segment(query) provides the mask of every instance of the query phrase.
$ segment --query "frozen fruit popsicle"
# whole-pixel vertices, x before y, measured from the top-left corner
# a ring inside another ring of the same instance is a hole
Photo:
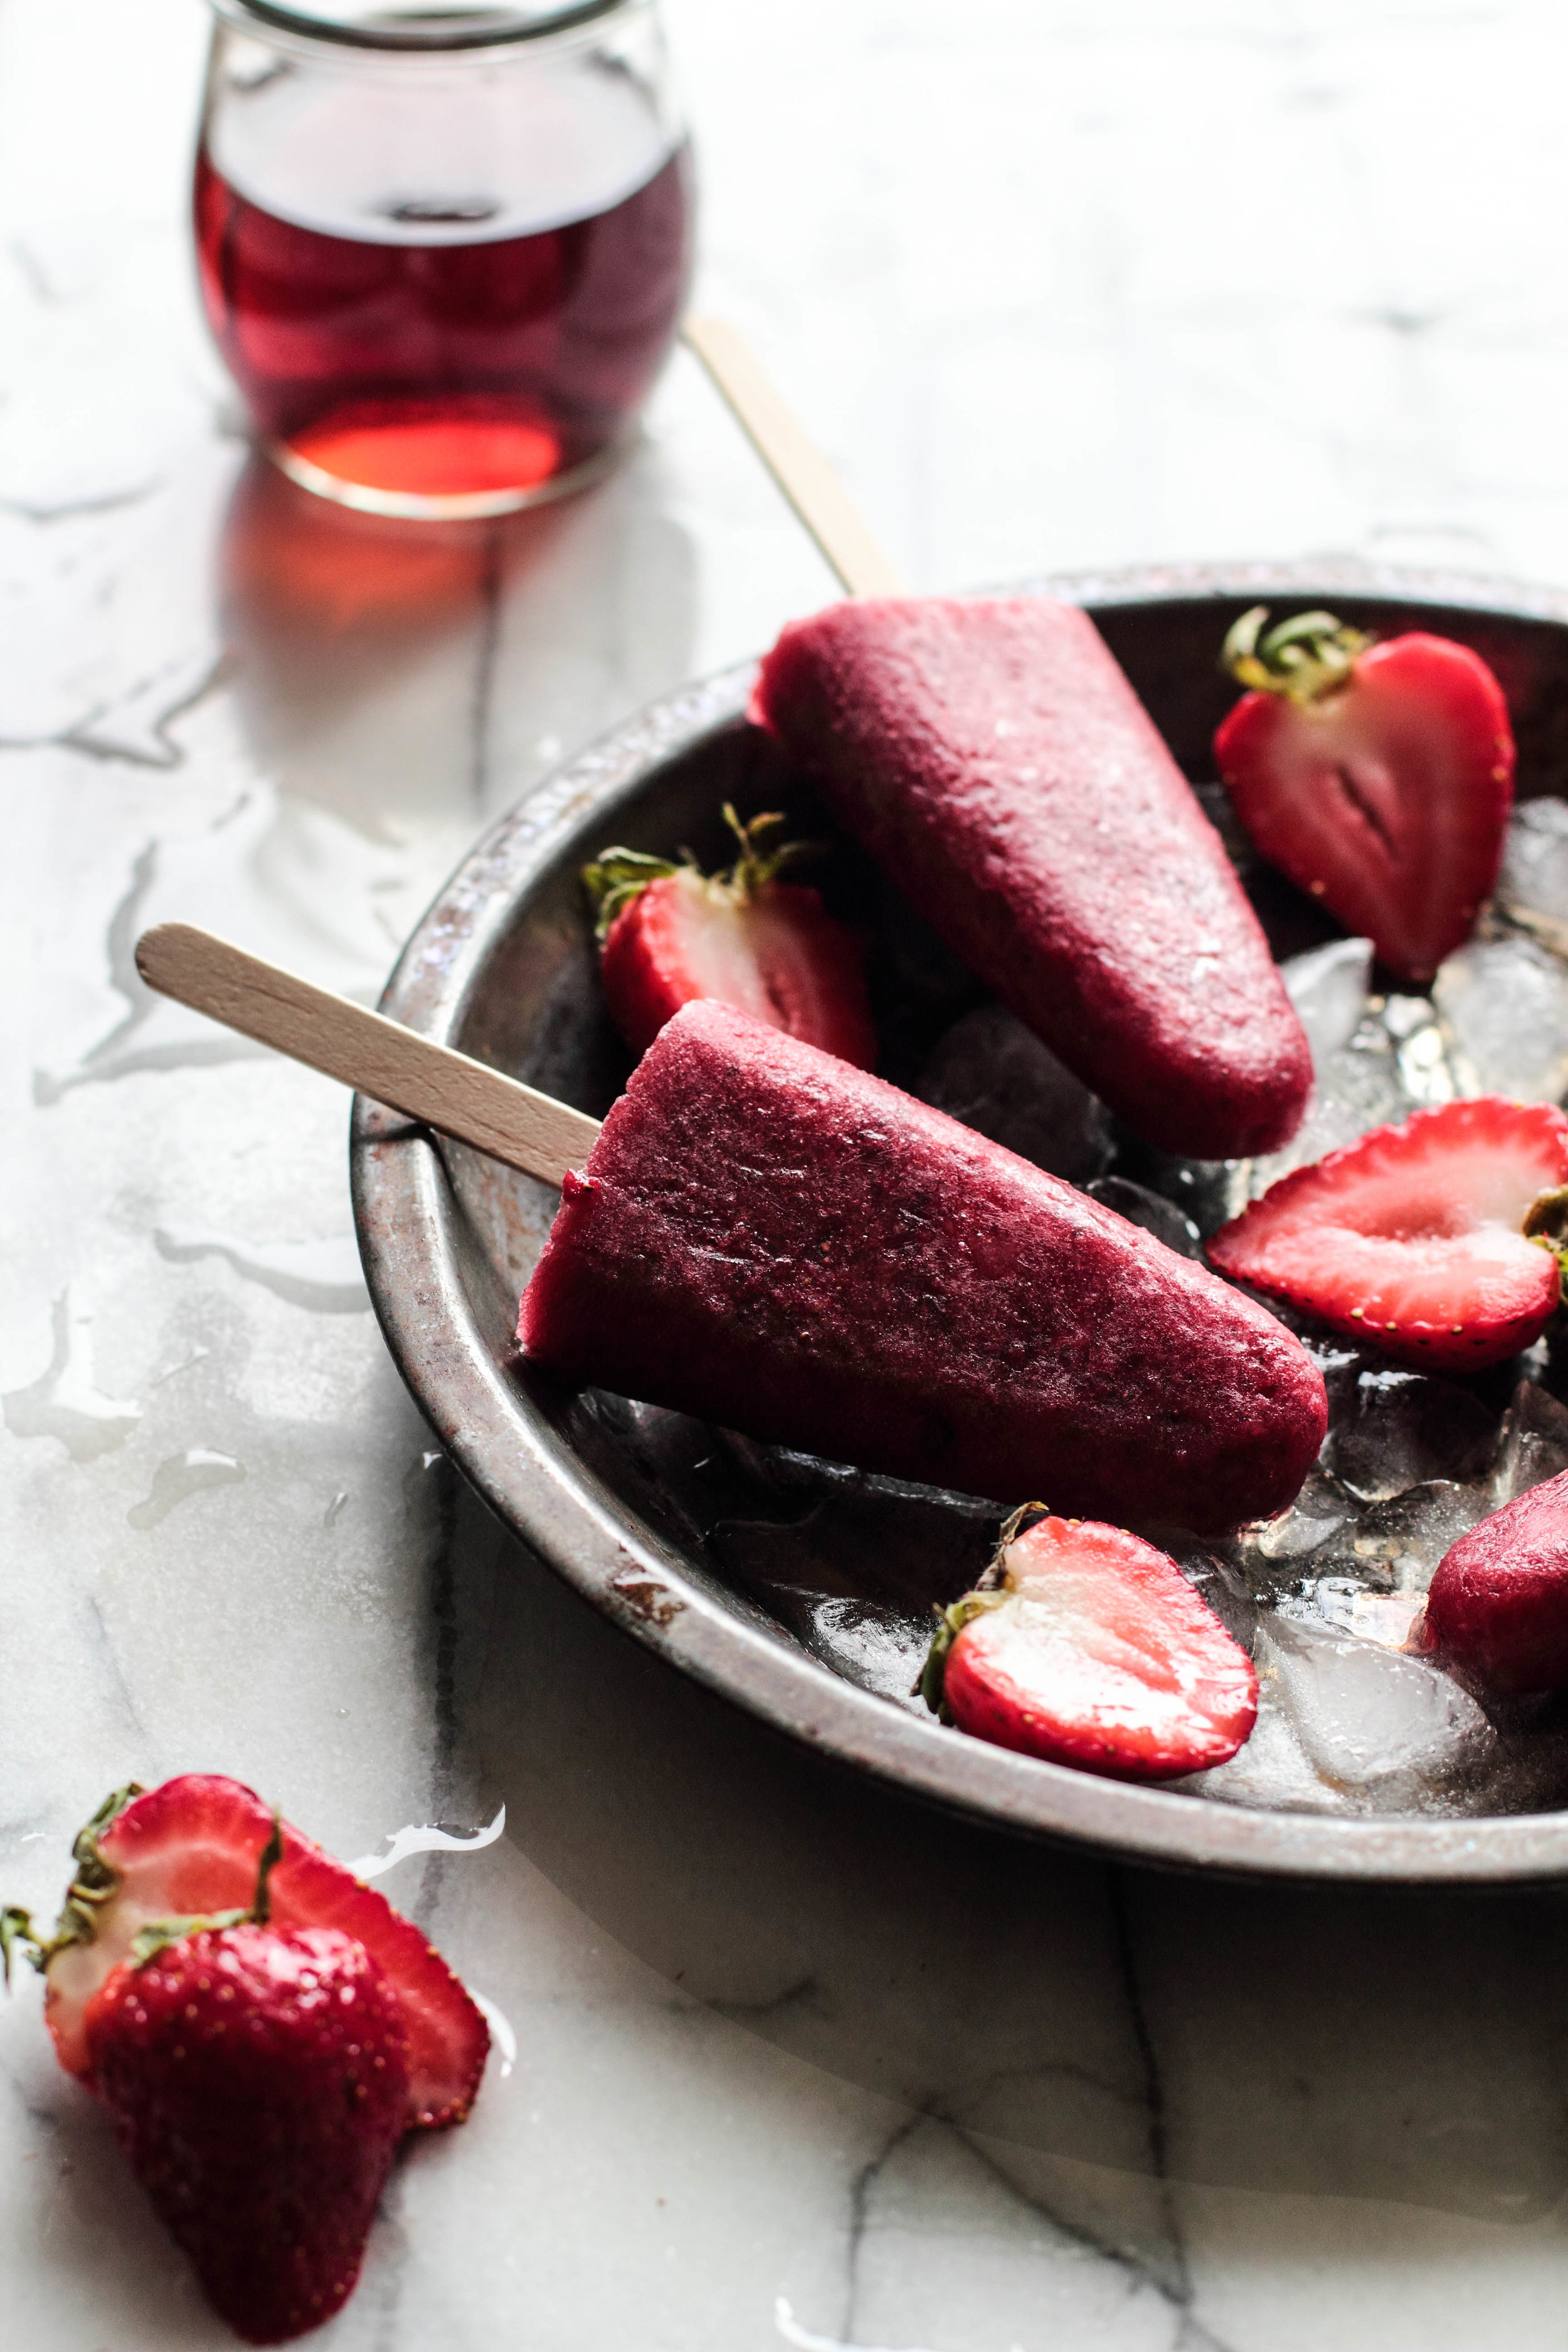
[[[787,628],[763,664],[751,714],[816,781],[836,812],[950,945],[1073,1070],[1150,1142],[1215,1160],[1276,1149],[1300,1124],[1311,1080],[1310,1052],[1258,925],[1210,824],[1121,668],[1085,613],[1042,598],[988,600],[886,599],[843,604]]]
[[[1474,1527],[1448,1550],[1433,1577],[1425,1609],[1426,1636],[1453,1661],[1500,1691],[1528,1693],[1568,1687],[1568,1472],[1526,1491]]]
[[[565,1377],[709,1417],[743,1433],[904,1477],[1002,1497],[1040,1492],[1062,1513],[1223,1530],[1280,1508],[1296,1492],[1326,1428],[1324,1382],[1303,1347],[1262,1308],[1069,1186],[873,1076],[726,1006],[704,1000],[687,1004],[661,1031],[607,1119],[582,1175],[567,1174],[561,1210],[521,1305],[518,1337],[528,1359]]]

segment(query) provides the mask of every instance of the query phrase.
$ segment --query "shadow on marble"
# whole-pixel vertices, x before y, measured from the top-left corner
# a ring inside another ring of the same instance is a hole
[[[418,523],[355,511],[310,495],[255,454],[239,475],[220,530],[217,590],[238,722],[258,768],[375,840],[413,824],[458,821],[472,831],[538,782],[567,750],[687,674],[695,638],[696,557],[687,532],[668,516],[648,510],[658,454],[640,445],[616,476],[574,499],[514,516],[473,522]],[[521,740],[512,713],[525,709],[531,731]]]
[[[777,2046],[954,2133],[1026,2192],[1068,2168],[1294,2196],[1377,2199],[1513,2224],[1547,2213],[1568,2189],[1561,2063],[1568,2005],[1560,1958],[1567,1902],[1554,1890],[1461,1895],[1223,1883],[1115,1867],[1089,1853],[1025,1843],[943,1816],[819,1761],[678,1677],[565,1591],[464,1496],[455,1517],[456,1591],[483,1592],[490,1617],[460,1635],[485,1654],[469,1676],[477,1712],[452,1737],[475,1757],[488,1801],[506,1799],[510,1838],[568,1898],[669,1984]],[[487,1556],[494,1574],[464,1571],[464,1553]]]

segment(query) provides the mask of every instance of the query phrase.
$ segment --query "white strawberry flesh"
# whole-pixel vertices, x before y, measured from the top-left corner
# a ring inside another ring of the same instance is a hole
[[[1047,1517],[1010,1545],[1003,1558],[1003,1595],[963,1626],[945,1662],[942,1696],[954,1721],[966,1732],[1045,1759],[1122,1778],[1163,1780],[1217,1765],[1237,1752],[1257,1717],[1257,1682],[1250,1662],[1170,1558],[1127,1531],[1104,1524]]]
[[[254,1792],[228,1778],[189,1774],[136,1797],[97,1837],[97,1851],[115,1881],[108,1898],[91,1905],[92,1937],[54,1952],[47,1968],[46,2016],[62,2067],[91,2083],[85,2012],[112,1969],[130,1958],[138,1931],[152,1924],[249,1909],[256,1895],[258,1861],[272,1832],[272,1812]],[[283,1932],[300,1927],[338,1927],[368,1949],[395,1987],[409,2038],[410,2126],[436,2126],[460,2120],[472,2099],[488,2050],[489,2032],[476,2005],[421,1931],[321,1848],[284,1823],[282,1851],[268,1880],[271,1924]]]
[[[1476,1370],[1532,1344],[1558,1303],[1560,1285],[1556,1255],[1522,1232],[1533,1202],[1568,1183],[1568,1121],[1554,1108],[1489,1097],[1416,1114],[1400,1127],[1377,1129],[1314,1166],[1289,1173],[1214,1238],[1208,1255],[1218,1271],[1289,1300],[1329,1325],[1405,1361]]]

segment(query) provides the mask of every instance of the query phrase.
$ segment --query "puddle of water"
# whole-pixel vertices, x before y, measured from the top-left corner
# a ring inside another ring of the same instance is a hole
[[[72,1461],[86,1463],[122,1444],[142,1415],[140,1403],[109,1397],[92,1384],[90,1363],[90,1315],[70,1313],[68,1290],[55,1299],[52,1310],[53,1349],[50,1366],[38,1381],[0,1398],[6,1427],[20,1437],[51,1436],[63,1443]]]
[[[163,1461],[155,1470],[151,1493],[126,1513],[128,1524],[142,1532],[159,1525],[183,1501],[209,1488],[237,1483],[247,1476],[245,1466],[233,1456],[197,1446]]]
[[[448,1830],[439,1825],[409,1825],[390,1835],[390,1850],[384,1854],[362,1857],[344,1864],[356,1877],[366,1880],[378,1877],[412,1854],[427,1852],[477,1852],[497,1842],[505,1832],[506,1808],[503,1802],[490,1824],[471,1832]]]
[[[208,1228],[194,1225],[161,1228],[154,1236],[160,1255],[173,1263],[185,1263],[211,1255],[223,1256],[241,1277],[256,1282],[289,1302],[318,1312],[339,1313],[368,1311],[369,1302],[356,1244],[352,1234],[300,1242],[253,1243]]]

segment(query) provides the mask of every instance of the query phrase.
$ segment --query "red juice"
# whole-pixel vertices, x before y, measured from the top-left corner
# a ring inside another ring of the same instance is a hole
[[[683,304],[689,268],[691,211],[689,151],[677,146],[643,182],[602,209],[514,236],[484,232],[497,207],[481,197],[388,197],[353,220],[353,235],[269,209],[225,178],[204,143],[197,161],[195,205],[200,285],[213,334],[261,433],[289,470],[313,487],[376,505],[472,500],[473,509],[524,502],[587,467],[612,446],[646,395],[669,347]]]

